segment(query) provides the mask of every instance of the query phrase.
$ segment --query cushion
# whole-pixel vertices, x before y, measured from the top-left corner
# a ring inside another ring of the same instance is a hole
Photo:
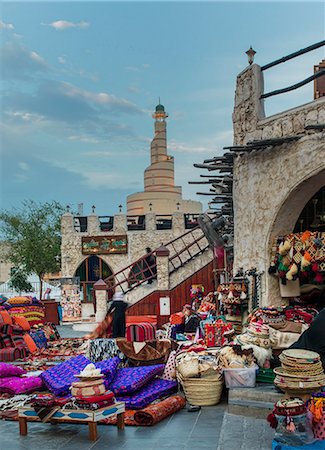
[[[47,348],[47,339],[43,330],[40,329],[40,330],[30,332],[30,336],[31,336],[36,345],[39,350]]]
[[[79,355],[72,358],[45,371],[41,375],[41,377],[51,392],[58,396],[62,396],[67,395],[71,392],[69,389],[73,381],[77,381],[75,375],[79,374],[90,362],[84,355]]]
[[[25,331],[29,331],[30,329],[30,325],[28,321],[25,317],[21,316],[13,316],[13,318],[12,319],[14,324],[19,326]]]
[[[119,357],[116,357],[102,361],[96,362],[95,364],[96,368],[100,369],[101,373],[105,375],[105,385],[109,386],[113,380],[116,374],[117,368],[120,362],[121,361]]]
[[[12,323],[12,319],[11,317],[7,311],[3,310],[4,311],[0,311],[0,315],[2,316],[2,321],[3,319],[4,324],[11,325],[12,325],[13,321]]]
[[[9,362],[14,361],[18,359],[24,359],[27,355],[28,352],[26,347],[25,346],[21,346],[19,347],[12,347],[0,349],[0,361],[3,362]]]
[[[170,353],[170,354],[166,364],[165,367],[162,377],[162,379],[172,381],[172,380],[176,380],[176,354],[177,352],[175,350]]]
[[[0,393],[8,393],[13,395],[24,394],[28,394],[41,389],[45,387],[44,386],[41,377],[9,377],[5,378],[0,378]]]
[[[131,324],[127,324],[126,329],[126,337],[129,342],[143,342],[148,340],[152,340],[156,338],[156,327],[154,324],[150,323],[142,322],[144,323]]]
[[[162,374],[164,369],[164,364],[160,364],[156,365],[148,366],[144,366],[129,368],[123,368],[118,370],[114,379],[111,385],[110,384],[110,389],[116,394],[130,394],[136,391],[153,379],[155,377]]]
[[[177,381],[172,381],[157,379],[152,381],[137,392],[133,394],[128,396],[124,396],[116,397],[116,400],[119,401],[125,402],[125,407],[128,409],[141,409],[145,407],[150,403],[158,399],[163,397],[178,392],[178,385]]]
[[[34,353],[38,351],[38,349],[34,341],[30,335],[26,334],[23,337],[24,341],[27,346],[29,351],[32,353]]]
[[[27,304],[27,305],[32,303],[32,299],[31,297],[23,296],[17,296],[8,299],[7,302],[8,303],[12,305],[20,304]]]
[[[21,368],[20,367],[5,363],[0,363],[0,378],[9,377],[20,376],[26,373],[26,370],[25,370]]]

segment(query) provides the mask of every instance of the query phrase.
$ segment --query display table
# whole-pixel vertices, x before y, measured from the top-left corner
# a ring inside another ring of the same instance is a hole
[[[96,441],[98,437],[97,430],[97,422],[117,414],[117,426],[120,430],[124,429],[124,422],[125,402],[118,402],[108,407],[92,411],[88,410],[84,410],[60,409],[50,418],[49,422],[54,424],[57,423],[88,423],[89,433],[89,439],[92,441]],[[18,414],[20,435],[26,436],[28,432],[27,427],[27,421],[35,421],[39,422],[41,421],[33,407],[19,407]]]

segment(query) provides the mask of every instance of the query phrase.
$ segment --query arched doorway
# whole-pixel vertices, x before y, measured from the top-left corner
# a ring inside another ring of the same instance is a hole
[[[112,272],[108,265],[100,258],[93,255],[88,257],[81,263],[76,271],[75,276],[80,277],[80,290],[82,294],[83,302],[92,302],[92,292],[93,284],[100,279],[104,279],[112,275]]]
[[[312,231],[325,232],[325,186],[323,186],[306,204],[299,217],[294,228],[294,233],[303,232],[307,230]]]
[[[269,262],[270,260],[273,242],[274,238],[278,236],[284,236],[294,232],[309,231],[314,231],[325,232],[324,212],[325,198],[325,169],[323,169],[311,175],[304,180],[297,184],[295,188],[290,192],[277,213],[276,213],[268,235],[268,245],[266,251],[265,260]],[[267,305],[281,303],[278,280],[271,276],[267,276],[266,281],[265,297],[267,300]]]

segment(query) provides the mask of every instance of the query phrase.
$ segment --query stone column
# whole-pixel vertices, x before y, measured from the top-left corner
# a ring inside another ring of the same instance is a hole
[[[146,231],[156,231],[156,214],[151,212],[150,213],[146,213],[145,218],[145,223]]]
[[[92,214],[88,216],[88,224],[87,231],[89,235],[98,235],[100,229],[99,224],[99,220],[97,215],[93,214]]]
[[[240,73],[237,78],[235,97],[235,101],[233,117],[234,145],[240,145],[244,144],[249,140],[261,138],[256,135],[257,131],[256,128],[259,121],[265,117],[264,106],[264,101],[260,97],[264,90],[263,73],[260,66],[253,64]]]
[[[169,289],[169,256],[170,252],[169,251],[165,246],[161,246],[156,252],[157,275],[157,289],[163,291],[168,291]]]
[[[184,234],[185,230],[185,224],[184,213],[177,211],[178,212],[174,212],[172,216],[172,226],[174,233],[177,232],[177,234]]]
[[[124,214],[118,214],[114,215],[114,222],[113,229],[114,233],[121,234],[125,234],[127,231],[126,215]]]
[[[103,321],[106,316],[108,307],[107,306],[107,286],[105,282],[101,279],[94,284],[93,288],[95,292],[96,310],[96,322],[100,322]]]

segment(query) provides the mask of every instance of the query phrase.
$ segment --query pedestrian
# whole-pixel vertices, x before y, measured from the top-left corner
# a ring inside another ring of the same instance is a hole
[[[148,279],[148,284],[152,284],[154,278],[156,278],[157,269],[156,266],[156,259],[150,247],[146,247],[146,253],[147,253],[144,259],[144,263],[143,272],[144,279]]]
[[[107,315],[112,314],[113,316],[112,324],[113,334],[113,338],[121,337],[125,338],[126,326],[126,310],[128,306],[128,303],[124,301],[124,294],[121,292],[116,292],[113,296],[112,302],[108,310]]]

